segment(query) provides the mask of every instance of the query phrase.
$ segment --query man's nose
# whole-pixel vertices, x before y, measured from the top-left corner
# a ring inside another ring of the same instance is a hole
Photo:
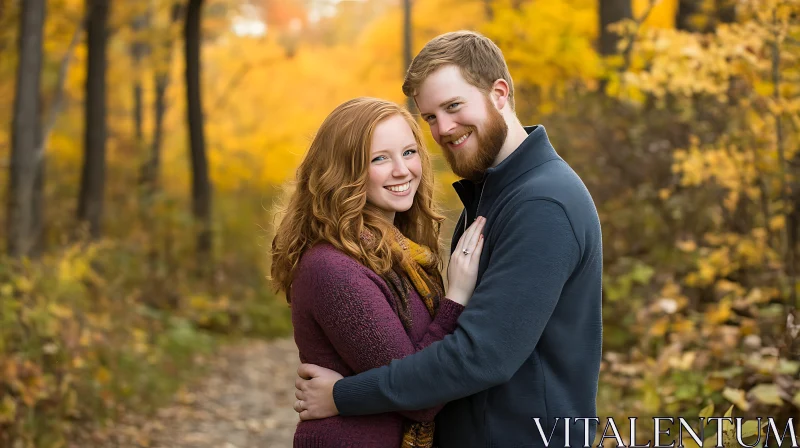
[[[437,118],[436,124],[438,132],[440,136],[445,136],[450,134],[455,127],[454,121],[446,116],[441,118]]]

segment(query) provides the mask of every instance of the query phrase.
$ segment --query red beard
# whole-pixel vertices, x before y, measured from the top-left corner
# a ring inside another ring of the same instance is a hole
[[[477,148],[472,154],[462,153],[455,154],[447,144],[453,140],[451,136],[441,139],[441,146],[446,160],[452,171],[460,177],[474,181],[480,181],[488,168],[492,166],[504,143],[508,132],[508,127],[499,111],[494,107],[487,95],[485,99],[487,111],[489,116],[483,131],[478,131],[476,126],[466,126],[464,131],[473,133],[469,138],[476,138]]]

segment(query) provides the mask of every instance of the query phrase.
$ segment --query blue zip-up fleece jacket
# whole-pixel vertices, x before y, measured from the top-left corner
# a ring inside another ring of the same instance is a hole
[[[486,216],[485,239],[475,292],[460,317],[455,332],[423,350],[385,366],[343,379],[334,385],[334,399],[341,416],[421,409],[448,402],[436,418],[436,444],[442,448],[495,447],[583,447],[587,429],[589,444],[594,440],[596,425],[596,401],[601,355],[602,331],[601,300],[602,258],[601,227],[593,200],[580,178],[554,150],[543,126],[525,127],[529,135],[523,143],[499,165],[488,169],[481,184],[463,180],[453,184],[465,207],[452,240],[451,252],[465,229],[478,216]]]

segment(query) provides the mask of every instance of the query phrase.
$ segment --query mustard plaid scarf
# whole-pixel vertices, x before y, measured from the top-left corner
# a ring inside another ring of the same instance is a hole
[[[435,317],[440,301],[444,296],[443,281],[437,265],[434,253],[426,246],[415,243],[403,235],[396,227],[391,227],[390,245],[394,262],[392,268],[382,276],[389,286],[393,294],[390,304],[400,319],[407,333],[411,332],[412,319],[408,303],[408,294],[411,287],[415,289],[423,301],[431,317]],[[402,443],[402,448],[432,448],[435,422],[420,422],[406,421]],[[370,232],[365,230],[362,234],[362,240],[374,242],[374,238]]]

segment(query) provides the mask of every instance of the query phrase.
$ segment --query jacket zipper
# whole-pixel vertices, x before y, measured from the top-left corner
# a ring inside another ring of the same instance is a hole
[[[478,213],[483,194],[486,188],[488,180],[488,174],[487,174],[484,180],[484,186],[481,190],[481,192],[479,196],[479,200],[476,209],[476,215],[475,219],[477,219],[477,213]],[[464,229],[462,233],[462,234],[465,233],[468,227],[468,210],[469,209],[465,208],[465,216]]]

